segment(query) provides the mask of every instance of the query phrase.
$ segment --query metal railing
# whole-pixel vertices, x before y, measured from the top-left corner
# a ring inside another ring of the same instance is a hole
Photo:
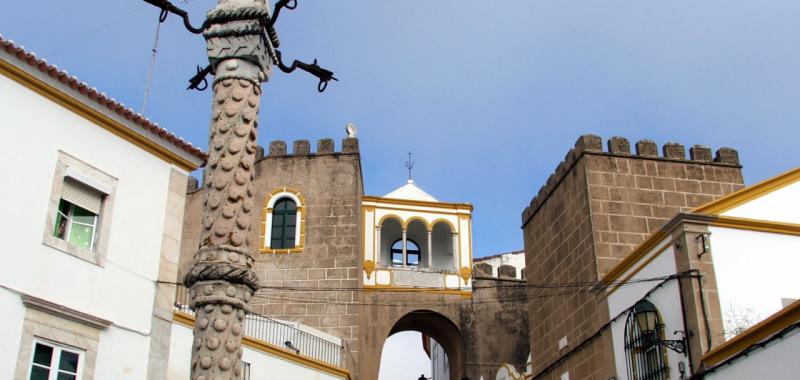
[[[337,367],[343,367],[342,359],[343,346],[312,334],[285,323],[254,313],[250,313],[245,316],[244,330],[245,335],[271,344]],[[174,308],[177,311],[194,316],[194,312],[190,307],[190,299],[187,287],[177,286]]]

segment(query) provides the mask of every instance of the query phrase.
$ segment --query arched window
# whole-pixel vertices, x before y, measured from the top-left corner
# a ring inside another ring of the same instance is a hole
[[[282,198],[277,201],[273,207],[272,216],[270,247],[274,249],[286,249],[295,247],[295,241],[297,222],[297,207],[294,201],[288,198]]]
[[[403,241],[401,239],[394,242],[391,247],[391,255],[392,265],[398,265],[419,266],[420,256],[420,248],[413,240],[406,240],[406,261],[403,257]]]
[[[637,303],[630,312],[627,318],[624,337],[628,375],[629,380],[658,380],[669,379],[669,368],[667,364],[666,348],[660,343],[664,338],[663,334],[664,325],[657,309],[651,302],[644,300]]]

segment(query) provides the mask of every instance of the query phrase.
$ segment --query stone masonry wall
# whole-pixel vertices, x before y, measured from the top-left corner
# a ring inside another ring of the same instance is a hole
[[[744,187],[737,152],[728,148],[719,149],[713,159],[709,148],[697,145],[690,148],[690,159],[685,158],[685,147],[671,142],[663,146],[661,156],[655,143],[648,140],[638,141],[633,155],[628,140],[617,137],[608,140],[608,150],[604,151],[601,137],[586,134],[580,138],[523,213],[523,232],[526,255],[526,275],[529,285],[544,284],[591,283],[599,280],[637,246],[679,212],[688,210]],[[610,335],[594,333],[608,320],[608,309],[599,292],[590,291],[591,287],[568,286],[556,288],[531,287],[534,295],[530,305],[531,342],[534,374],[544,371],[538,378],[556,379],[569,370],[571,378],[605,379],[615,376]],[[566,346],[559,349],[559,342],[566,338]],[[590,337],[594,337],[581,347],[576,346]]]
[[[359,330],[359,311],[356,305],[346,305],[356,300],[359,283],[360,223],[360,201],[363,191],[358,143],[356,138],[343,139],[342,152],[335,152],[333,139],[323,139],[318,142],[316,153],[312,153],[308,140],[294,141],[292,154],[288,154],[285,142],[277,141],[270,143],[268,155],[257,161],[254,187],[259,210],[270,193],[284,187],[299,191],[305,201],[305,244],[302,253],[257,253],[254,268],[259,278],[262,288],[251,301],[253,312],[281,320],[296,321],[342,338],[355,357],[357,353]],[[184,273],[198,244],[201,206],[203,201],[203,190],[189,192],[187,202],[181,260],[182,275]],[[251,229],[249,238],[258,243],[261,238],[261,215],[257,212],[251,225],[260,227]]]

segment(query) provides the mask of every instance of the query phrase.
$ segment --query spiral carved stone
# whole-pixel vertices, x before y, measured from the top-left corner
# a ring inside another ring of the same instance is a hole
[[[196,316],[191,379],[239,379],[241,375],[241,341],[243,336],[245,315],[249,310],[248,302],[258,287],[258,278],[252,270],[253,260],[248,239],[254,194],[252,184],[256,151],[256,134],[258,109],[261,90],[259,82],[238,78],[222,78],[214,83],[215,96],[212,105],[212,129],[209,141],[208,178],[206,188],[200,248],[194,257],[194,264],[184,281],[189,288]],[[253,64],[239,59],[230,59],[219,63],[218,71],[227,66],[241,68]]]

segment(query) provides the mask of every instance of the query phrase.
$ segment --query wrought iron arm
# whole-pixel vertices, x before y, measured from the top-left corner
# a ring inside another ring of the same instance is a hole
[[[281,10],[284,8],[291,10],[296,9],[297,5],[297,0],[279,0],[276,4],[273,12],[270,19],[267,22],[267,27],[269,28],[273,27],[279,15]]]
[[[338,81],[338,79],[333,76],[334,73],[319,66],[315,58],[312,64],[307,63],[296,60],[292,62],[291,66],[286,66],[283,62],[281,56],[281,51],[275,50],[276,55],[278,59],[277,65],[284,73],[291,73],[297,68],[307,72],[315,76],[319,79],[318,88],[319,93],[325,91],[330,80]]]
[[[681,339],[673,340],[659,340],[658,343],[678,353],[682,354],[686,353],[687,339],[687,332],[678,330],[673,333],[676,334],[681,334]]]
[[[209,65],[202,69],[201,69],[199,65],[197,67],[197,74],[189,80],[190,84],[187,88],[188,91],[194,89],[200,91],[204,91],[208,87],[208,83],[206,79],[207,75],[212,72],[212,67],[213,66]]]
[[[177,7],[167,0],[143,0],[150,4],[160,8],[162,11],[160,18],[160,21],[163,22],[166,18],[167,13],[173,13],[177,15],[182,18],[185,26],[189,31],[195,34],[199,34],[203,31],[206,26],[205,23],[199,28],[196,28],[192,26],[186,11]]]

